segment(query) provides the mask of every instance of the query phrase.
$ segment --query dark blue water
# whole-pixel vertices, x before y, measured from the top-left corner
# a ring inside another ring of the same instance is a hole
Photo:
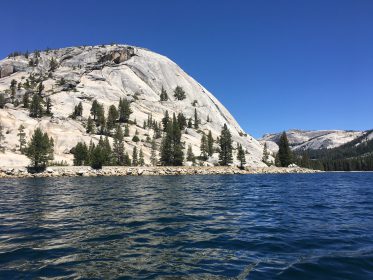
[[[69,178],[47,179],[0,180],[0,279],[11,279],[54,278],[61,279],[260,279],[373,279],[373,173],[329,173],[324,174],[280,175],[187,176],[141,177]]]

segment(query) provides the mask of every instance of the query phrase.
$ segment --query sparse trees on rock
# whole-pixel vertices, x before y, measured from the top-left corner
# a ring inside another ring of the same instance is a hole
[[[52,104],[51,99],[52,98],[48,97],[46,99],[46,109],[45,114],[49,116],[53,115],[52,114]]]
[[[27,91],[23,96],[22,100],[23,102],[23,108],[29,108],[30,103],[29,98],[29,94]]]
[[[221,133],[219,140],[220,147],[219,160],[220,165],[221,165],[225,166],[231,164],[233,159],[232,156],[232,143],[231,134],[226,124],[224,124]]]
[[[94,122],[90,116],[89,116],[87,121],[86,130],[87,133],[91,133],[90,134],[95,132]]]
[[[13,79],[11,82],[10,88],[11,92],[11,99],[13,105],[15,100],[17,87],[17,81]]]
[[[83,111],[83,107],[82,102],[78,102],[80,103],[74,107],[74,110],[71,116],[74,120],[75,119],[78,117],[82,117]]]

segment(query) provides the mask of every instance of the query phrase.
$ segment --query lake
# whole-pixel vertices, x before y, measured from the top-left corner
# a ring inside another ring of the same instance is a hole
[[[11,279],[53,278],[62,279],[285,279],[373,279],[373,173],[323,173],[315,174],[243,175],[128,177],[93,177],[30,179],[0,179],[0,279]]]

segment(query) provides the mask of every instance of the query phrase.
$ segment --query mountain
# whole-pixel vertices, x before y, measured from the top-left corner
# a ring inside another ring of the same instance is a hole
[[[329,171],[373,171],[373,130],[361,131],[343,131],[339,130],[319,131],[311,131],[291,130],[286,132],[289,142],[293,152],[293,159],[297,165],[304,167]],[[265,142],[272,153],[276,153],[278,149],[277,143],[281,134],[266,134],[260,141],[264,144]]]
[[[198,129],[187,128],[183,131],[182,140],[185,144],[185,150],[190,144],[195,155],[200,155],[201,134],[211,132],[214,139],[219,136],[222,126],[226,124],[231,132],[235,148],[239,142],[247,151],[246,158],[249,165],[262,166],[262,146],[256,139],[245,133],[230,113],[210,92],[186,73],[175,63],[166,57],[143,48],[124,45],[103,45],[101,46],[91,46],[73,47],[29,53],[15,53],[0,61],[0,91],[7,102],[0,111],[0,121],[5,129],[4,153],[0,153],[0,166],[23,166],[29,163],[28,159],[19,152],[17,132],[21,124],[25,126],[27,140],[37,126],[54,138],[55,150],[55,161],[66,161],[71,165],[73,156],[70,151],[80,140],[89,143],[91,139],[96,143],[101,136],[87,133],[85,128],[93,100],[96,100],[104,105],[106,115],[111,104],[117,106],[120,98],[126,98],[131,104],[132,113],[130,117],[130,137],[125,138],[125,149],[130,155],[134,147],[143,149],[146,163],[149,163],[151,145],[145,140],[155,132],[142,126],[149,117],[160,123],[166,111],[171,115],[183,113],[185,117],[194,119],[195,109],[201,122]],[[36,92],[41,81],[44,87],[40,93],[43,99],[51,98],[53,116],[44,116],[40,118],[30,118],[29,110],[22,107],[22,99],[27,92],[32,93]],[[68,116],[81,101],[83,106],[83,114],[81,118],[73,119]],[[185,92],[186,96],[185,100],[175,100],[174,91],[179,85]],[[162,87],[166,90],[170,99],[166,101],[159,101]],[[11,87],[12,79],[16,81],[13,104]],[[218,152],[209,159],[210,164],[218,161]],[[136,143],[131,140],[136,131],[141,141]]]
[[[296,151],[299,150],[315,150],[336,148],[357,138],[364,135],[364,131],[335,130],[320,130],[316,131],[298,130],[295,129],[286,131],[287,136],[291,149]],[[279,140],[282,133],[265,134],[259,141],[264,144],[266,142],[270,151],[277,152],[278,148],[277,144]]]

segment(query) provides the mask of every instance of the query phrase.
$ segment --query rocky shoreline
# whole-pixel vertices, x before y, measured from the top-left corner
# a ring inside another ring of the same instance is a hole
[[[211,167],[191,166],[178,166],[136,167],[112,166],[103,167],[101,170],[95,170],[87,166],[57,166],[55,167],[48,167],[44,172],[32,174],[27,172],[27,168],[0,168],[0,178],[34,178],[57,177],[100,176],[153,176],[176,175],[208,175],[241,174],[278,174],[301,173],[317,173],[322,171],[320,171],[297,167],[291,167],[283,168],[271,166],[272,167],[255,168],[247,167],[243,170],[240,169],[234,166],[215,166]]]

